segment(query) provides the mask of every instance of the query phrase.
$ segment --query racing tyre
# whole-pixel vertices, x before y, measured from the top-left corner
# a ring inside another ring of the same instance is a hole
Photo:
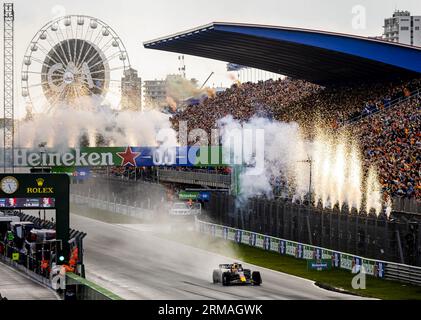
[[[253,284],[259,286],[261,285],[262,281],[260,273],[261,272],[255,271],[253,273],[252,271],[252,276]]]
[[[213,273],[213,277],[212,275],[213,279],[213,283],[218,283],[219,281],[219,275],[217,270],[214,270]]]
[[[224,286],[228,286],[230,282],[230,277],[228,272],[224,272],[222,275],[222,285]]]

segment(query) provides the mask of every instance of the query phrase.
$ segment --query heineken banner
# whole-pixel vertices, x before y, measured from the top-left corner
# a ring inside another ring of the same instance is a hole
[[[14,154],[14,167],[79,167],[102,166],[132,166],[136,167],[159,166],[224,166],[223,148],[217,147],[200,147],[196,146],[188,147],[173,147],[169,148],[157,147],[126,147],[86,147],[60,150],[58,149],[34,149],[16,148]],[[3,162],[3,155],[0,159]]]
[[[224,231],[227,229],[221,226],[216,226],[214,235],[216,236],[214,237],[224,238]]]
[[[227,240],[234,241],[236,240],[236,229],[230,228],[228,228],[227,239]]]
[[[294,242],[287,241],[286,244],[286,254],[295,257],[297,253],[297,244]]]
[[[353,261],[353,257],[349,255],[345,254],[341,254],[340,261],[340,266],[342,269],[351,270],[352,270],[354,262]]]
[[[180,201],[181,200],[196,200],[209,201],[210,199],[210,192],[202,191],[180,191],[178,195]]]
[[[256,236],[255,245],[257,247],[262,249],[266,248],[264,246],[264,243],[265,237],[262,235],[257,234]]]
[[[251,232],[246,231],[242,231],[241,242],[243,244],[250,245],[251,243]]]
[[[272,251],[279,252],[280,240],[276,238],[271,238],[270,241],[270,251]]]
[[[302,258],[307,260],[314,259],[314,248],[309,246],[303,246],[303,256]],[[320,259],[319,257],[318,259]]]
[[[385,268],[386,262],[373,260],[331,250],[314,246],[286,240],[264,235],[244,230],[209,223],[196,220],[197,230],[215,237],[217,237],[266,250],[278,252],[282,255],[288,255],[296,258],[308,260],[308,269],[326,270],[333,267],[347,270],[355,273],[360,271],[364,266],[364,271],[369,275],[380,278],[385,278]]]

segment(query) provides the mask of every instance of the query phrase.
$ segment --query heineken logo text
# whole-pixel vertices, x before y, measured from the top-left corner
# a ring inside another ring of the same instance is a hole
[[[79,149],[75,149],[72,151],[62,153],[58,152],[41,153],[24,149],[15,150],[15,161],[17,166],[92,166],[103,166],[114,165],[113,156],[112,152],[83,152]]]

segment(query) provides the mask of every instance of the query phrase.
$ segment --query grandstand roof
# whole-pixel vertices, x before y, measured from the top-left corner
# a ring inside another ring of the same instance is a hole
[[[216,22],[210,24],[144,43],[145,48],[181,53],[224,61],[256,68],[285,75],[323,85],[347,82],[376,81],[396,78],[421,77],[421,48],[388,42],[376,39],[321,31],[284,27]]]

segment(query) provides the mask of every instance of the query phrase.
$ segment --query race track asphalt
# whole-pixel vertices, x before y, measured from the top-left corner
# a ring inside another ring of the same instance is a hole
[[[32,280],[27,276],[0,262],[0,294],[10,300],[57,300],[58,296],[52,290],[47,288],[40,284]]]
[[[212,284],[212,271],[221,263],[233,263],[232,259],[160,237],[156,233],[157,228],[163,229],[164,227],[139,224],[111,224],[72,214],[70,227],[86,232],[87,236],[84,240],[84,253],[87,278],[110,290],[125,299],[168,299],[172,300],[185,299],[275,299],[279,300],[298,299],[364,299],[356,296],[338,293],[319,288],[311,281],[286,274],[242,263],[245,267],[261,272],[263,283],[261,287],[247,286],[232,286],[224,287],[219,284]]]

